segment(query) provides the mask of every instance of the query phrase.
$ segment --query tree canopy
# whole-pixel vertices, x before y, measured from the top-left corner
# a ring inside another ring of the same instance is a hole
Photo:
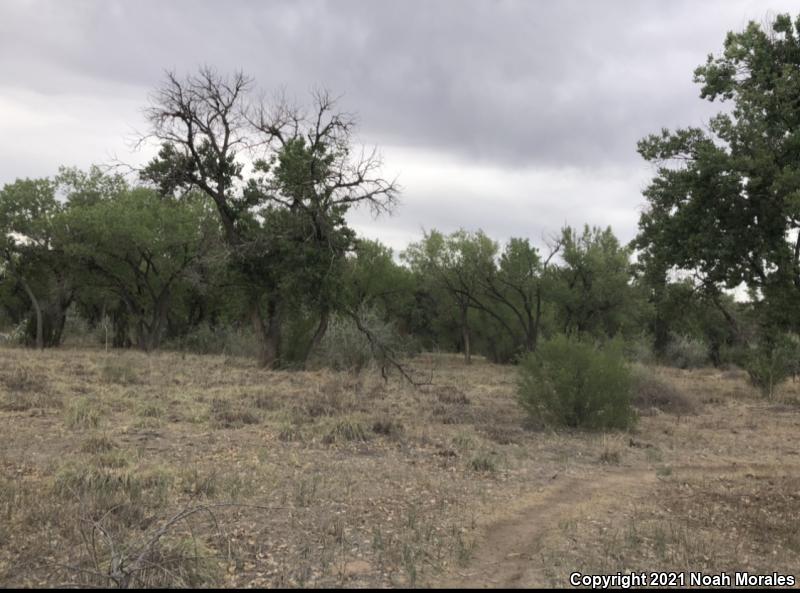
[[[635,243],[642,251],[643,259],[655,268],[691,270],[701,284],[710,289],[733,289],[743,283],[752,289],[755,298],[766,305],[773,320],[797,328],[798,317],[788,314],[800,305],[800,61],[800,18],[793,22],[789,15],[779,15],[766,27],[751,22],[744,31],[728,33],[721,55],[710,55],[706,63],[695,70],[695,81],[701,85],[701,97],[726,107],[710,120],[707,128],[687,128],[653,134],[640,141],[638,148],[642,157],[658,166],[656,175],[645,191],[649,207],[640,219],[640,232]]]

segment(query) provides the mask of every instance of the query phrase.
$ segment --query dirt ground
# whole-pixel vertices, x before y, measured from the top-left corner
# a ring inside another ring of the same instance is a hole
[[[478,360],[468,367],[456,356],[426,355],[412,361],[434,379],[432,385],[416,390],[394,377],[385,384],[378,373],[267,372],[248,360],[221,357],[66,349],[41,353],[7,348],[0,352],[0,586],[95,585],[265,587],[424,587],[569,586],[569,575],[645,571],[791,573],[800,565],[800,466],[798,385],[787,383],[776,402],[761,399],[739,371],[654,369],[648,371],[686,397],[694,411],[678,414],[646,408],[633,432],[604,434],[545,430],[529,426],[515,400],[515,369]]]

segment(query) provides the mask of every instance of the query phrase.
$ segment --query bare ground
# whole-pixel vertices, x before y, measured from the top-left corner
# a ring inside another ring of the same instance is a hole
[[[634,432],[609,435],[532,430],[514,402],[514,369],[478,362],[468,368],[456,357],[425,356],[414,362],[433,373],[434,385],[418,392],[394,379],[385,385],[376,374],[266,372],[243,360],[164,353],[150,356],[77,350],[36,353],[4,348],[0,360],[0,586],[108,585],[114,557],[131,560],[181,510],[206,507],[210,510],[171,524],[135,575],[138,585],[299,586],[568,586],[569,573],[665,570],[778,572],[796,570],[800,548],[800,462],[797,438],[800,417],[796,385],[788,384],[776,403],[760,400],[737,371],[653,369],[692,403],[696,413],[680,416],[647,409]]]

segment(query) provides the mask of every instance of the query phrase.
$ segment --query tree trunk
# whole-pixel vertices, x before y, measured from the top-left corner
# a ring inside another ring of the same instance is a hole
[[[465,360],[466,364],[471,364],[471,356],[470,333],[468,323],[468,306],[461,306],[461,318],[462,336]]]
[[[276,368],[279,362],[280,352],[281,327],[280,310],[277,296],[270,295],[267,304],[267,319],[265,323],[259,302],[256,297],[251,304],[251,319],[261,346],[261,350],[259,359],[262,367],[267,368]]]
[[[30,299],[34,308],[36,317],[36,339],[35,337],[36,348],[40,350],[44,348],[43,331],[43,319],[42,310],[39,302],[29,285],[24,278],[20,278],[20,281],[23,287]]]
[[[60,290],[57,296],[53,302],[47,306],[42,308],[43,316],[43,342],[45,347],[57,347],[61,345],[66,321],[67,312],[73,300],[73,295],[71,291]]]
[[[112,332],[112,347],[117,348],[127,348],[130,344],[130,336],[128,314],[126,310],[118,306],[111,314]]]
[[[320,313],[320,320],[316,330],[311,340],[308,348],[305,354],[303,362],[304,368],[307,363],[310,356],[314,350],[318,348],[328,328],[330,317],[330,310],[325,306]]]
[[[166,287],[159,296],[154,306],[152,321],[148,329],[147,348],[147,352],[157,349],[160,345],[164,331],[167,326],[170,300],[170,291]]]
[[[530,352],[535,352],[538,346],[539,332],[541,326],[542,304],[541,285],[537,286],[535,315],[531,329],[531,348]]]

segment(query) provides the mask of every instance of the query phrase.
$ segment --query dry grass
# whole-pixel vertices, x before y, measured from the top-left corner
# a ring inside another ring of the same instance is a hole
[[[660,412],[672,414],[679,416],[696,413],[695,406],[691,399],[667,380],[660,378],[655,370],[645,367],[640,367],[635,370],[634,377],[634,395],[632,403],[642,414],[649,415]]]
[[[710,371],[657,370],[658,377],[690,401],[696,415],[657,414],[643,418],[634,435],[535,432],[527,428],[514,396],[514,368],[490,365],[478,359],[468,368],[457,356],[422,356],[414,364],[433,374],[434,385],[417,391],[395,379],[384,384],[379,375],[330,372],[267,372],[248,360],[213,356],[62,350],[39,353],[4,348],[0,362],[0,396],[5,403],[24,395],[33,405],[0,405],[0,422],[15,429],[0,434],[0,586],[111,585],[108,575],[114,557],[132,558],[175,513],[201,505],[208,509],[176,522],[144,555],[148,568],[136,573],[136,586],[424,586],[468,567],[480,550],[483,531],[503,514],[515,513],[527,493],[546,490],[566,477],[597,478],[610,471],[659,473],[659,495],[629,500],[616,491],[601,522],[577,513],[547,535],[540,558],[558,557],[561,564],[540,566],[540,582],[564,585],[561,570],[577,564],[628,566],[696,562],[695,551],[716,545],[707,565],[761,568],[796,557],[798,544],[783,527],[796,517],[790,494],[798,489],[788,473],[774,475],[765,469],[788,463],[796,456],[797,407],[761,402],[741,378]],[[719,482],[681,468],[745,464],[757,458],[762,470],[729,473]],[[746,550],[724,544],[735,541],[732,519],[738,512],[749,535],[761,524],[770,532]],[[742,514],[744,496],[751,500],[752,514]],[[784,495],[769,499],[769,487]],[[796,397],[789,384],[785,402]],[[778,553],[767,552],[770,537]]]

